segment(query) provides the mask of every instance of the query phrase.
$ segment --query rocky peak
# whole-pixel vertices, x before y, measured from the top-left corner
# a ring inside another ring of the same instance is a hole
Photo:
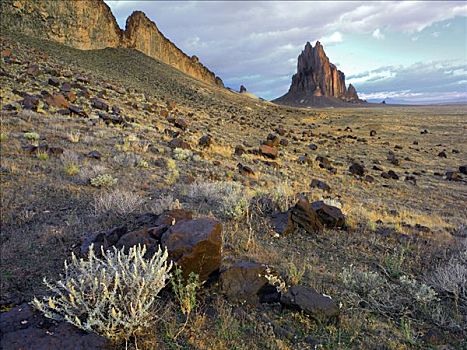
[[[103,0],[72,0],[50,1],[20,0],[1,0],[0,5],[0,12],[2,16],[1,27],[6,30],[19,32],[28,35],[58,42],[75,48],[85,50],[101,49],[109,47],[116,48],[120,47],[136,49],[153,58],[157,59],[178,69],[184,73],[209,84],[223,86],[222,80],[200,63],[196,56],[188,56],[162,34],[154,23],[142,11],[135,11],[127,18],[125,31],[120,29],[110,9]]]
[[[293,75],[291,85],[287,94],[277,100],[285,98],[289,100],[295,98],[301,100],[303,96],[313,97],[330,97],[339,99],[348,102],[359,102],[358,96],[354,87],[350,85],[348,91],[345,84],[345,75],[332,64],[327,56],[321,43],[317,41],[314,47],[308,41],[297,60],[297,73]]]

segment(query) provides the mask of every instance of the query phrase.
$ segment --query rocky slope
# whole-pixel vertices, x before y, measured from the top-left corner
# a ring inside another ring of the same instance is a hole
[[[101,49],[108,47],[134,48],[153,58],[158,59],[203,82],[214,85],[223,86],[222,80],[200,63],[196,56],[188,56],[165,37],[158,29],[154,22],[148,19],[144,13],[138,11],[133,13],[127,20],[125,31],[120,29],[110,9],[102,0],[60,1],[5,0],[1,2],[2,29],[20,32],[33,36],[55,41],[72,47],[84,50]]]
[[[348,90],[346,87],[344,73],[337,69],[335,65],[330,62],[324,51],[323,47],[318,40],[314,48],[308,41],[298,58],[297,69],[297,73],[293,75],[291,84],[288,93],[274,101],[285,104],[291,104],[320,106],[328,104],[331,105],[342,105],[341,101],[355,103],[360,102],[355,88],[350,84]]]

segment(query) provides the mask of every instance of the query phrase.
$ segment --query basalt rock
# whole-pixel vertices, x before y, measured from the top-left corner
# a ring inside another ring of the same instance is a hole
[[[324,321],[338,317],[340,312],[338,304],[333,299],[328,296],[323,295],[311,288],[303,286],[292,286],[286,293],[281,296],[280,302],[285,306],[292,309],[300,310],[317,320]]]
[[[107,4],[102,0],[86,0],[74,1],[70,0],[54,1],[14,0],[1,0],[0,5],[0,12],[2,16],[1,27],[13,32],[18,32],[32,36],[58,42],[78,49],[89,50],[111,48],[131,48],[140,51],[173,67],[194,78],[209,84],[223,87],[223,81],[201,63],[196,56],[188,56],[163,35],[156,26],[143,12],[135,11],[127,18],[125,31],[120,29],[115,18]]]
[[[178,222],[162,235],[161,245],[167,247],[169,253],[169,257],[181,267],[186,279],[191,271],[199,274],[200,280],[205,281],[213,273],[219,270],[221,261],[222,225],[217,221],[208,217],[197,219]]]
[[[266,274],[266,266],[255,262],[245,261],[239,261],[221,273],[220,279],[223,292],[232,301],[244,302],[245,301],[251,304],[256,304],[260,302],[260,292],[263,287],[268,284],[268,280],[264,277]]]

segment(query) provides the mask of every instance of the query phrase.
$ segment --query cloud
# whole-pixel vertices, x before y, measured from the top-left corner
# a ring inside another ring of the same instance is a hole
[[[323,37],[320,41],[324,44],[328,44],[339,43],[343,41],[343,37],[341,33],[337,31],[332,34],[328,36]]]
[[[124,27],[127,16],[134,10],[144,11],[155,22],[162,33],[189,55],[197,55],[200,61],[222,78],[227,86],[238,88],[242,77],[257,77],[247,81],[247,89],[260,96],[270,99],[280,96],[287,91],[291,80],[291,76],[295,73],[297,58],[307,41],[314,42],[319,39],[326,45],[325,49],[332,62],[336,60],[328,47],[339,48],[351,42],[351,35],[363,34],[389,37],[392,33],[417,33],[435,23],[460,16],[467,16],[467,3],[451,1],[425,3],[416,1],[412,2],[337,2],[319,1],[315,2],[291,1],[106,1],[111,8],[120,26]],[[368,52],[359,52],[357,46],[345,57],[336,58],[342,63],[347,63],[352,56],[358,63],[358,55],[368,55]],[[385,28],[383,34],[380,28]]]
[[[377,39],[380,40],[385,38],[384,34],[381,32],[379,28],[378,28],[374,30],[372,34],[372,38],[373,37]]]
[[[467,68],[464,62],[454,61],[435,61],[433,62],[420,62],[407,66],[385,66],[348,77],[348,81],[355,85],[361,97],[365,99],[376,99],[393,98],[423,102],[434,102],[453,101],[457,99],[467,102]]]

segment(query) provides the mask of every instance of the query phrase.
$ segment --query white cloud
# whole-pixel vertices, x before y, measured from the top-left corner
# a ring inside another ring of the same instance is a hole
[[[323,37],[320,41],[324,44],[328,44],[339,43],[343,41],[343,37],[341,33],[337,31],[328,36]]]
[[[380,40],[385,38],[384,34],[381,32],[379,28],[378,28],[374,30],[372,34],[372,38],[373,37],[377,39]]]

